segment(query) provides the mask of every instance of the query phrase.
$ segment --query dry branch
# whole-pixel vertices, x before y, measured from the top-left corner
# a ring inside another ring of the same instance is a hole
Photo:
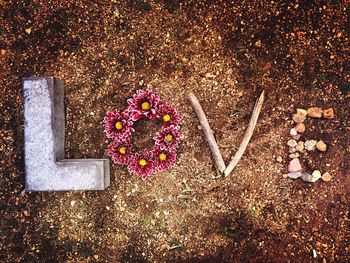
[[[264,91],[263,91],[260,96],[258,100],[256,101],[250,121],[247,129],[243,139],[235,155],[232,159],[230,163],[227,167],[224,172],[224,175],[227,176],[230,174],[237,164],[241,158],[244,153],[249,142],[251,138],[255,128],[259,115],[261,109],[264,101]]]
[[[203,131],[210,148],[216,166],[218,170],[222,173],[223,173],[226,168],[226,167],[214,136],[207,119],[205,114],[199,102],[193,93],[189,93],[188,98],[196,114],[200,123],[203,128]]]

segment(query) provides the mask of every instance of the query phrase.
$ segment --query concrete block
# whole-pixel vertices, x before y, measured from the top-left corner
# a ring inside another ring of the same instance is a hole
[[[24,126],[25,178],[25,185],[26,191],[57,191],[80,190],[102,190],[109,186],[110,182],[110,164],[109,159],[64,159],[65,123],[64,90],[63,81],[52,77],[23,78],[24,114],[25,121]]]

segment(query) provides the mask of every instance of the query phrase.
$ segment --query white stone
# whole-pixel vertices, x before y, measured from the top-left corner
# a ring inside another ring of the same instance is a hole
[[[290,130],[290,135],[293,136],[297,135],[298,134],[296,130],[293,128],[291,129]]]
[[[316,149],[316,145],[317,141],[315,140],[307,140],[304,144],[305,149],[309,151],[314,151]]]
[[[321,174],[319,170],[315,170],[311,175],[307,173],[303,173],[301,178],[303,178],[301,179],[307,182],[314,183],[321,178]]]
[[[110,180],[110,176],[109,159],[64,159],[65,125],[64,100],[64,90],[62,81],[51,77],[45,78],[25,78],[23,82],[24,96],[24,116],[25,120],[24,125],[25,179],[26,191],[55,191],[78,190],[102,190],[109,186]]]
[[[287,174],[288,177],[294,179],[296,179],[302,176],[302,173],[299,171],[295,172],[292,172]]]
[[[287,145],[290,147],[295,148],[293,147],[297,146],[297,141],[293,139],[289,140],[288,139]]]

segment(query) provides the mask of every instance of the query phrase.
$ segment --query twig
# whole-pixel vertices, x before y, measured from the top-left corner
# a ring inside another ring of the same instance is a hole
[[[199,102],[193,93],[189,93],[188,98],[196,114],[200,123],[203,128],[203,131],[210,148],[216,166],[218,170],[222,173],[223,173],[226,168],[226,166],[224,162],[216,141],[205,114]]]
[[[182,245],[181,244],[177,244],[179,245],[175,245],[168,248],[170,249],[167,250],[171,251],[177,249],[182,248]]]
[[[232,159],[230,163],[225,170],[224,173],[225,176],[228,176],[232,171],[235,167],[241,158],[244,153],[249,142],[251,138],[258,119],[260,111],[262,107],[264,100],[264,91],[263,91],[260,96],[258,100],[256,101],[250,121],[247,129],[243,139],[235,155]]]

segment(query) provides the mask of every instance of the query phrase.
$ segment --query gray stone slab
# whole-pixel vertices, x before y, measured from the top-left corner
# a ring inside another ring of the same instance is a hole
[[[26,191],[57,191],[80,190],[102,190],[109,186],[110,182],[110,164],[109,159],[64,159],[65,125],[64,91],[63,81],[52,77],[23,78],[24,114],[25,121],[24,126],[25,177],[25,185]]]

